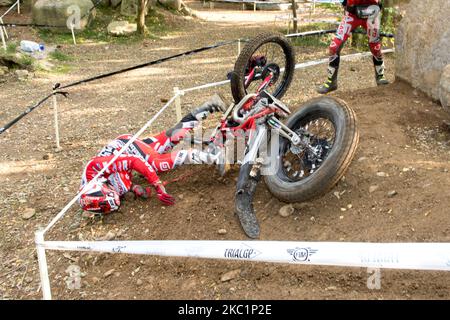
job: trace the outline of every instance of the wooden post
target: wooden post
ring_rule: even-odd
[[[17,0],[17,11],[19,15],[20,13],[20,0]]]
[[[55,134],[56,144],[56,148],[58,151],[61,150],[60,143],[59,132],[58,115],[58,111],[57,100],[56,95],[53,95],[53,104],[54,116]]]
[[[74,25],[72,22],[71,27],[71,31],[74,44],[75,46],[76,44],[76,40],[74,30]]]
[[[50,282],[48,272],[48,268],[45,249],[41,246],[44,241],[44,234],[41,230],[35,233],[35,240],[37,248],[37,253],[38,261],[40,276],[41,284],[41,288],[43,295],[43,300],[52,300]]]
[[[6,51],[7,50],[5,38],[3,28],[0,28],[0,34],[2,42],[3,49]]]
[[[238,57],[240,55],[241,51],[241,42],[239,38],[238,40]]]
[[[181,97],[180,99],[181,94],[178,87],[173,87],[174,95],[176,95],[175,101],[175,106],[177,122],[181,121],[182,117],[181,104]]]
[[[5,39],[8,39],[9,37],[5,26],[1,26],[0,29],[1,27],[4,33]],[[3,20],[4,19],[0,18],[0,23],[3,24],[4,24]]]

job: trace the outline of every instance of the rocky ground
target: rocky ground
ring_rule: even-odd
[[[343,63],[339,91],[333,95],[345,100],[357,112],[361,137],[358,152],[345,177],[332,192],[317,200],[295,205],[295,212],[284,218],[277,213],[284,204],[272,198],[262,182],[257,192],[255,206],[262,227],[261,240],[408,242],[449,242],[449,201],[446,191],[450,186],[450,135],[441,122],[449,117],[440,106],[406,84],[397,82],[380,89],[375,86],[370,58]],[[39,276],[34,241],[34,231],[47,224],[77,192],[83,164],[105,143],[121,133],[136,132],[172,95],[172,87],[184,88],[224,79],[236,59],[237,47],[230,46],[73,88],[68,99],[58,98],[62,151],[55,150],[53,115],[50,103],[37,109],[0,137],[0,173],[2,184],[0,191],[0,298],[5,299],[41,299]],[[368,290],[366,269],[296,266],[123,255],[47,252],[53,297],[60,299],[353,299],[447,299],[450,288],[450,274],[441,272],[382,270],[381,290]],[[167,180],[189,174],[188,178],[168,186],[169,192],[177,197],[177,206],[162,208],[155,199],[126,201],[120,211],[100,220],[81,219],[79,208],[74,207],[48,234],[47,239],[69,240],[211,239],[233,240],[246,239],[232,210],[237,170],[220,179],[213,167],[195,166],[183,168],[162,177]],[[1,124],[7,122],[48,92],[54,82],[67,83],[78,79],[224,40],[252,37],[262,31],[261,22],[227,23],[177,17],[171,22],[177,30],[160,39],[131,44],[88,43],[76,46],[63,44],[61,51],[72,57],[72,71],[66,74],[38,74],[28,81],[18,81],[13,74],[0,84]],[[314,89],[326,76],[325,65],[297,72],[284,101],[294,109],[316,95]],[[189,110],[218,90],[229,96],[229,87],[186,94],[182,99],[184,112]],[[297,47],[297,62],[326,57],[326,49],[303,48]],[[145,133],[150,134],[175,123],[175,112],[171,110]],[[71,290],[66,282],[73,266],[79,267],[82,276],[80,289]],[[388,78],[394,82],[392,57],[387,57]],[[276,28],[271,21],[264,25],[265,31]],[[20,31],[22,36],[37,37],[30,31]]]

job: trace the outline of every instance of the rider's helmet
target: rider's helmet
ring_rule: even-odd
[[[120,197],[118,192],[108,183],[106,179],[94,182],[90,188],[81,196],[79,201],[81,206],[83,210],[106,214],[119,209],[120,205]]]

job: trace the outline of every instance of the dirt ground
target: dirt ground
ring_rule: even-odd
[[[339,91],[333,95],[345,100],[357,112],[360,132],[360,147],[344,179],[328,195],[310,202],[296,205],[295,213],[286,219],[277,213],[284,204],[273,198],[262,182],[256,194],[255,206],[261,225],[261,240],[397,242],[450,242],[450,201],[446,192],[450,186],[450,135],[441,122],[448,117],[442,107],[406,84],[395,80],[393,56],[387,56],[388,77],[394,84],[376,89],[370,58],[343,63]],[[185,88],[213,81],[223,80],[236,59],[237,48],[233,46],[209,51],[179,60],[135,71],[71,89],[69,99],[58,98],[62,152],[55,149],[52,109],[49,104],[36,110],[0,137],[0,173],[2,184],[0,191],[0,299],[41,299],[40,282],[34,243],[34,231],[46,225],[76,194],[84,164],[108,141],[122,133],[135,132],[171,97],[173,87]],[[125,255],[51,252],[47,254],[53,295],[57,299],[449,299],[450,273],[440,272],[382,270],[381,290],[368,290],[366,269],[282,265]],[[82,219],[76,206],[46,235],[48,240],[70,240],[111,239],[124,240],[179,239],[206,239],[235,240],[246,239],[232,210],[237,172],[233,170],[222,180],[213,167],[192,165],[161,176],[167,180],[187,174],[192,176],[168,186],[168,191],[178,199],[174,207],[161,207],[154,197],[146,201],[128,199],[118,212],[99,220]],[[32,80],[21,82],[10,76],[0,86],[0,121],[4,124],[48,92],[54,82],[67,83],[78,79],[224,40],[252,37],[261,31],[262,23],[227,23],[177,17],[172,22],[178,29],[161,39],[126,45],[89,43],[77,46],[65,45],[60,50],[74,58],[72,71],[67,74],[37,74]],[[296,72],[292,86],[283,100],[294,110],[316,95],[314,88],[324,79],[326,72],[324,65]],[[191,109],[217,91],[231,96],[226,86],[185,95],[182,99],[184,112]],[[80,266],[82,274],[81,289],[71,290],[66,286],[67,270],[70,265]],[[326,57],[326,49],[297,48],[297,62]],[[172,109],[145,134],[152,134],[175,123],[175,113]],[[238,269],[236,279],[221,283],[221,274]],[[22,217],[28,207],[37,212],[30,220]],[[263,25],[265,30],[274,30],[271,21]],[[398,192],[394,197],[387,196],[390,191]],[[226,234],[219,234],[218,229],[226,229]]]

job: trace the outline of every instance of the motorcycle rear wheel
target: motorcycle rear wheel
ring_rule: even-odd
[[[254,93],[262,81],[262,79],[255,80],[246,86],[246,78],[251,61],[256,57],[264,56],[266,60],[262,68],[273,68],[279,71],[274,82],[267,90],[274,96],[279,99],[283,96],[290,86],[293,77],[295,66],[295,57],[293,47],[283,35],[274,33],[263,33],[248,41],[242,50],[235,64],[231,79],[231,89],[234,100],[238,104],[248,93]]]

